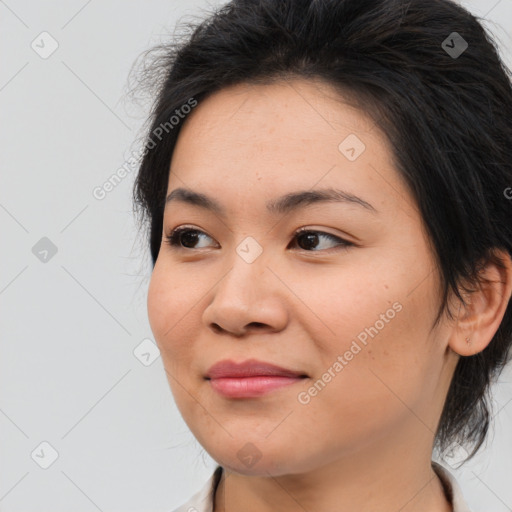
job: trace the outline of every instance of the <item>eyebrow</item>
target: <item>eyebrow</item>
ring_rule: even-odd
[[[342,190],[331,188],[323,188],[325,189],[308,190],[289,193],[276,199],[269,200],[266,204],[267,211],[274,215],[280,215],[287,214],[300,208],[319,203],[342,203],[359,205],[367,211],[376,214],[378,212],[370,203],[355,195]],[[172,201],[178,201],[197,206],[220,216],[226,217],[226,209],[216,200],[204,194],[185,188],[176,188],[166,197],[165,206]]]

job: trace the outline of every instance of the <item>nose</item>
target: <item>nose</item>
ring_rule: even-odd
[[[278,332],[285,328],[288,322],[289,313],[287,308],[286,287],[267,266],[267,262],[262,255],[250,264],[236,254],[233,260],[231,268],[218,282],[211,291],[213,295],[211,301],[204,311],[202,320],[206,326],[218,334],[227,333],[237,337],[242,337],[250,332],[267,333]]]

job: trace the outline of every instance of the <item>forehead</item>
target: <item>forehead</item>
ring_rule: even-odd
[[[382,202],[383,191],[390,195],[404,193],[393,165],[389,143],[371,118],[325,83],[306,80],[295,80],[263,85],[240,84],[220,90],[201,102],[189,116],[181,129],[172,159],[168,191],[180,187],[209,192],[217,196],[227,195],[246,201],[261,194],[274,197],[294,190],[322,187],[336,187],[373,199],[372,204]]]
[[[355,132],[362,136],[373,134],[379,135],[375,122],[367,113],[357,108],[352,98],[343,96],[330,85],[322,81],[314,80],[296,79],[258,85],[245,83],[235,85],[221,89],[200,102],[188,117],[182,128],[180,136],[189,134],[200,139],[204,143],[213,136],[219,138],[229,134],[231,140],[267,144],[273,141],[280,144],[300,140],[309,140],[314,141],[330,132],[334,135]]]

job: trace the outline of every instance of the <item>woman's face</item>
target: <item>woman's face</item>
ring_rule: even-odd
[[[354,455],[359,460],[422,451],[429,461],[432,441],[457,357],[447,349],[450,328],[445,318],[434,331],[430,331],[439,303],[439,283],[421,219],[413,201],[394,168],[387,139],[366,115],[342,102],[335,92],[322,82],[299,80],[269,85],[238,85],[215,93],[193,110],[183,127],[172,159],[167,194],[181,188],[206,196],[221,208],[215,211],[180,196],[166,202],[162,245],[151,279],[148,296],[149,321],[160,350],[176,404],[192,432],[209,454],[224,467],[248,475],[274,475],[307,472]],[[252,358],[298,372],[307,377],[285,380],[281,387],[247,396],[221,394],[206,375],[213,364],[226,359],[239,363]],[[336,200],[283,200],[287,195],[331,189],[341,192]],[[174,247],[164,241],[173,229],[185,226],[194,231],[178,236]],[[303,227],[310,233],[296,234]]]

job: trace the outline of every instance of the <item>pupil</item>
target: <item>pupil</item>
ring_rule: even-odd
[[[180,234],[180,240],[182,244],[186,247],[188,247],[188,243],[192,247],[196,242],[197,244],[198,232],[190,230]],[[305,244],[307,248],[311,248],[315,246],[318,242],[318,235],[314,233],[308,233],[300,235],[299,239],[305,239],[307,240]]]
[[[312,247],[318,243],[318,235],[314,233],[308,233],[301,236],[308,239],[308,241],[306,244],[308,249]]]
[[[181,237],[183,243],[183,238],[185,238],[185,246],[188,247],[186,238],[189,238],[188,242],[193,246],[196,241],[197,243],[197,233],[193,231],[189,231],[184,233],[183,234],[182,232]]]

